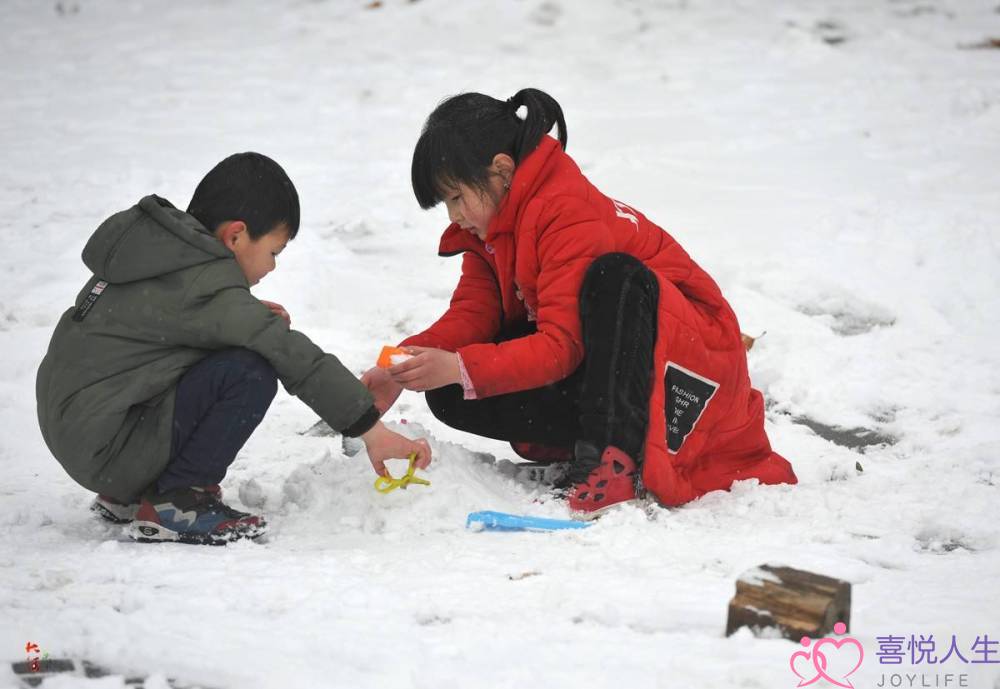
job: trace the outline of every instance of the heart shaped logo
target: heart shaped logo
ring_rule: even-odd
[[[790,657],[790,667],[793,673],[801,679],[796,687],[802,687],[814,683],[820,679],[821,675],[817,673],[812,660],[812,653],[805,651],[797,651]]]
[[[800,679],[797,687],[804,687],[815,683],[822,679],[837,687],[844,689],[854,689],[852,682],[847,678],[861,666],[864,656],[864,650],[860,642],[850,636],[840,639],[825,638],[816,642],[811,651],[799,650],[792,654],[789,661],[790,670]],[[838,622],[834,627],[835,634],[842,634],[846,632],[846,623]],[[808,649],[813,640],[804,636],[801,641],[802,646]]]
[[[853,684],[846,678],[855,672],[860,666],[863,660],[864,652],[860,643],[855,639],[849,637],[838,640],[828,638],[817,642],[813,649],[813,660],[817,670],[821,668],[827,680],[838,686],[847,689],[853,689]]]

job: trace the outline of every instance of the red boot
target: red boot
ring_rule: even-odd
[[[616,447],[608,445],[598,459],[596,449],[588,443],[578,442],[576,449],[576,459],[569,478],[570,486],[567,495],[570,509],[583,519],[592,518],[613,505],[636,499],[635,480],[637,472],[637,465],[631,457]],[[589,469],[588,473],[580,480],[581,474]]]
[[[574,458],[573,448],[553,445],[544,445],[539,443],[517,442],[512,441],[510,444],[515,453],[522,458],[534,462],[557,462],[572,461]]]

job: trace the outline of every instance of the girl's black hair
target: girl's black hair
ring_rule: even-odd
[[[229,156],[214,167],[199,183],[186,211],[212,232],[224,221],[240,220],[246,223],[250,237],[256,240],[282,225],[287,226],[290,240],[296,236],[300,221],[299,197],[293,184],[279,164],[261,153],[246,152]]]
[[[559,141],[564,151],[567,143],[567,131],[562,109],[550,95],[538,89],[528,88],[519,91],[505,102],[480,93],[465,93],[451,97],[439,104],[427,119],[414,151],[411,172],[413,190],[420,206],[427,210],[443,200],[443,187],[461,183],[485,191],[488,187],[488,168],[497,154],[506,153],[518,164],[536,148],[543,137],[557,124],[559,131]],[[524,105],[527,116],[522,120],[516,113]]]

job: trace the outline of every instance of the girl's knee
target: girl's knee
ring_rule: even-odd
[[[629,266],[635,267],[644,266],[641,260],[630,254],[622,252],[614,252],[601,255],[594,259],[588,272],[619,269]]]
[[[604,254],[596,258],[587,269],[580,292],[581,306],[586,302],[605,298],[626,288],[631,291],[638,289],[638,294],[645,294],[655,302],[659,292],[659,285],[656,275],[639,259],[629,254],[620,252]]]
[[[648,281],[655,283],[655,276],[652,272],[641,260],[630,254],[619,252],[602,254],[592,262],[585,275],[584,284],[585,289],[596,284],[617,283],[638,273]]]

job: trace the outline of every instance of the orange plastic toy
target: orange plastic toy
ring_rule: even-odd
[[[408,352],[401,348],[392,346],[384,346],[381,351],[376,363],[377,367],[378,367],[387,369],[394,365],[393,364],[390,358],[397,355],[410,356]]]

